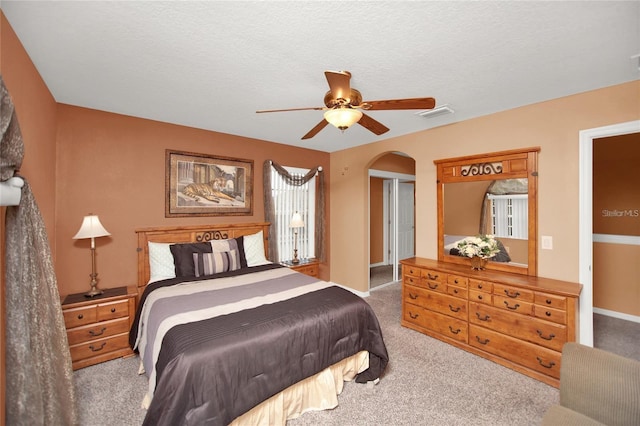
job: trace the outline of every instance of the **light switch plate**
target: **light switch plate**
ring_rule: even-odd
[[[553,240],[551,236],[543,236],[541,237],[542,249],[552,250],[553,248]]]

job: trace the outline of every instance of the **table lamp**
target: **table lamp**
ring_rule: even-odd
[[[105,236],[111,235],[102,225],[97,215],[90,214],[90,215],[84,217],[81,227],[73,239],[84,239],[91,238],[91,249],[92,267],[91,280],[90,284],[91,288],[89,292],[85,293],[85,297],[93,297],[102,294],[104,291],[97,288],[97,276],[95,258],[95,238]]]

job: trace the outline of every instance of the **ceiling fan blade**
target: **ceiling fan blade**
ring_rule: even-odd
[[[425,98],[413,98],[405,99],[387,100],[369,101],[363,102],[363,106],[370,105],[370,107],[364,109],[371,110],[396,110],[419,109],[431,109],[435,107],[436,102],[435,98],[427,97]]]
[[[358,122],[358,123],[372,132],[377,135],[385,134],[389,129],[381,123],[369,116],[364,113]]]
[[[319,132],[326,126],[330,123],[323,119],[322,121],[317,124],[317,125],[301,138],[302,140],[307,139],[309,139],[313,137]]]
[[[325,74],[331,93],[335,99],[350,99],[351,95],[350,81],[351,75],[348,71],[325,71]]]
[[[257,110],[256,113],[261,113],[280,112],[294,111],[313,110],[324,110],[328,108],[324,107],[304,107],[306,108],[301,108],[283,109],[263,110]]]

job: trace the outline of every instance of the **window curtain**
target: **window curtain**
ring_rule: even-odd
[[[6,367],[5,418],[8,425],[78,425],[73,384],[73,372],[61,305],[47,236],[43,220],[30,188],[29,183],[25,181],[19,206],[7,206],[5,222],[5,257]],[[22,163],[24,145],[11,98],[0,75],[1,108],[0,119],[0,180],[4,182],[15,175]]]
[[[274,204],[272,195],[271,178],[274,171],[280,175],[289,184],[295,186],[302,186],[316,175],[315,224],[315,233],[314,240],[316,257],[323,263],[325,260],[325,246],[324,242],[325,214],[324,174],[321,166],[311,169],[306,175],[301,177],[292,175],[281,165],[271,160],[265,160],[263,168],[264,202],[265,216],[265,220],[270,223],[268,240],[269,250],[269,256],[272,262],[279,262],[279,255],[277,249],[277,242],[275,237],[277,235],[277,224],[275,218]]]

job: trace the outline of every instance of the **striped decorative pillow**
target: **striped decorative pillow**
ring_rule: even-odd
[[[213,275],[218,273],[237,270],[240,269],[240,258],[238,250],[233,250],[229,251],[220,251],[209,253],[193,253],[194,268],[196,277]]]

